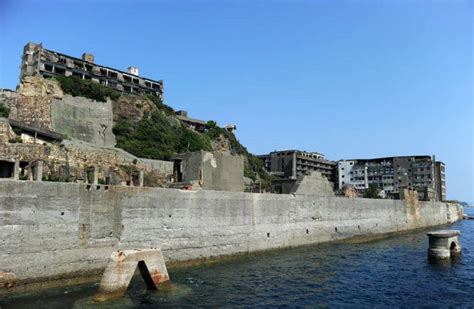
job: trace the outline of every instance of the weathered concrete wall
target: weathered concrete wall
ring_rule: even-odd
[[[101,102],[81,97],[74,97],[65,94],[62,100],[56,99],[52,99],[51,106],[51,114],[52,130],[59,133],[66,134],[71,137],[99,146],[110,147],[115,147],[116,141],[115,136],[112,131],[113,125],[112,101],[108,100],[107,102]]]
[[[183,159],[181,165],[183,176],[183,181],[188,182],[196,182],[198,187],[207,190],[244,192],[244,157],[227,153],[222,153],[217,151],[209,152],[201,150],[177,155],[175,158]]]
[[[167,261],[180,261],[332,241],[351,237],[402,231],[429,226],[445,224],[460,219],[460,208],[454,204],[434,202],[420,202],[414,205],[405,205],[404,201],[394,200],[353,199],[341,197],[320,197],[312,195],[285,195],[211,191],[185,191],[169,189],[111,186],[107,191],[103,187],[87,189],[86,185],[66,183],[24,182],[6,180],[0,182],[0,272],[13,272],[17,279],[17,285],[9,291],[19,291],[58,284],[72,284],[93,278],[103,270],[111,253],[118,249],[161,248]]]

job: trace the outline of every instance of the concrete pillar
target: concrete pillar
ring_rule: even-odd
[[[93,184],[96,185],[98,184],[98,177],[99,169],[98,165],[94,165],[93,174]]]
[[[438,231],[427,233],[429,240],[428,259],[447,259],[453,256],[459,255],[461,252],[461,246],[459,240],[460,230],[442,230]]]
[[[32,163],[30,162],[26,168],[25,168],[27,173],[27,177],[29,181],[33,181],[33,172]]]
[[[292,179],[297,179],[297,157],[296,152],[297,151],[293,152],[292,157]]]
[[[146,284],[148,289],[157,290],[156,285],[169,280],[167,269],[160,249],[143,249],[141,250],[129,250],[117,251],[112,254],[107,265],[100,282],[99,288],[94,298],[98,301],[103,301],[115,298],[123,297],[126,291],[135,271],[138,265],[140,273]]]
[[[143,170],[140,170],[139,173],[139,186],[142,187],[144,186],[144,174]]]
[[[42,181],[43,173],[43,161],[37,161],[36,164],[35,171],[36,181]]]
[[[13,179],[15,180],[19,180],[20,166],[20,162],[18,159],[16,160],[15,161],[13,175]]]
[[[368,179],[368,165],[366,162],[364,169],[364,183],[365,189],[368,189],[369,188]]]

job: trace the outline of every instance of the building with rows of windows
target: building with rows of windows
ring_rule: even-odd
[[[163,92],[163,80],[157,81],[139,76],[137,67],[129,67],[127,72],[122,71],[94,63],[94,56],[91,54],[84,53],[81,58],[77,58],[43,48],[42,44],[30,43],[25,45],[22,57],[20,80],[25,76],[41,76],[45,77],[64,76],[75,76],[82,79],[88,79],[119,91],[134,94],[151,94],[162,98]]]
[[[421,199],[431,199],[433,194],[435,199],[440,200],[446,200],[445,171],[445,166],[443,162],[435,161],[435,158],[430,156],[401,156],[397,157],[391,157],[367,159],[342,160],[337,163],[337,184],[340,189],[348,185],[355,187],[357,190],[362,191],[366,189],[371,185],[377,186],[385,196],[390,197],[398,198],[401,188],[409,187],[415,189],[419,194]]]

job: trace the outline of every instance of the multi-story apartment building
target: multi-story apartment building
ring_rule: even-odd
[[[22,57],[20,80],[25,76],[41,76],[45,77],[64,76],[75,76],[84,79],[88,79],[119,91],[134,94],[151,94],[162,98],[163,92],[163,80],[158,81],[138,76],[138,69],[134,67],[129,67],[127,72],[100,65],[94,63],[94,56],[91,54],[84,53],[81,59],[70,56],[43,48],[42,44],[36,44],[31,42],[25,45]]]
[[[278,188],[284,182],[290,182],[295,181],[298,177],[309,173],[313,171],[319,172],[326,177],[333,184],[335,180],[335,174],[336,162],[324,159],[324,155],[316,152],[309,152],[294,150],[287,150],[285,151],[275,151],[268,154],[259,156],[263,161],[265,170],[271,174],[280,178],[274,182],[279,183]],[[287,193],[284,188],[281,190],[275,190],[281,193]]]
[[[437,200],[446,200],[446,193],[444,167],[444,163],[435,161],[434,157],[426,156],[401,156],[399,157],[391,157],[368,159],[342,160],[337,163],[337,184],[340,189],[347,185],[351,185],[361,191],[365,190],[371,185],[378,186],[385,196],[396,197],[400,195],[400,188],[411,187],[418,191],[422,199],[427,199],[430,192],[435,192]]]

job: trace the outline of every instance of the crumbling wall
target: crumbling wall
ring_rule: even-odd
[[[206,190],[231,191],[244,192],[244,179],[243,175],[244,163],[244,158],[241,156],[232,155],[228,153],[199,151],[189,153],[181,154],[175,157],[182,159],[183,175],[183,182],[192,182],[200,186],[192,189],[197,189],[201,188]]]
[[[63,92],[57,83],[53,80],[45,79],[41,77],[25,76],[19,85],[16,103],[16,108],[11,111],[9,118],[14,119],[26,124],[31,125],[50,130],[52,130],[51,115],[51,103],[53,98],[60,99],[64,96]]]
[[[74,141],[64,140],[61,144],[49,143],[33,143],[25,139],[24,143],[10,143],[3,140],[10,137],[4,137],[2,126],[0,124],[0,142],[3,146],[0,149],[0,159],[13,162],[17,160],[25,162],[32,162],[41,159],[44,163],[44,167],[43,176],[48,180],[76,182],[75,181],[86,182],[85,173],[86,169],[97,165],[99,168],[99,173],[98,177],[104,179],[112,173],[124,181],[131,178],[131,172],[140,170],[144,171],[145,176],[153,177],[154,182],[147,182],[148,185],[162,185],[167,177],[172,173],[172,162],[138,158],[126,152],[109,148],[95,147],[89,144],[78,141]],[[15,133],[9,132],[10,136]]]
[[[107,102],[101,102],[81,97],[73,97],[70,95],[64,95],[63,99],[52,99],[51,108],[51,114],[52,130],[83,141],[91,143],[98,146],[110,147],[114,147],[116,143],[115,136],[112,131],[114,123],[113,122],[112,103],[109,99]]]

